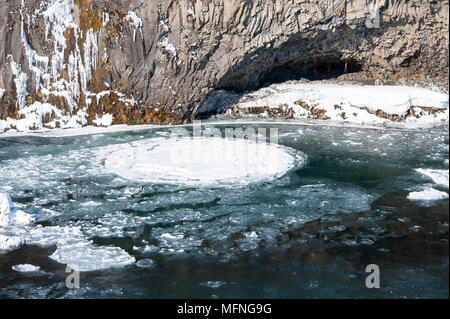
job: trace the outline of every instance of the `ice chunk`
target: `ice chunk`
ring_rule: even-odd
[[[420,169],[416,169],[417,172],[430,178],[435,183],[439,185],[444,187],[449,188],[449,170],[441,169],[424,169],[418,168]]]
[[[160,237],[164,239],[171,240],[183,239],[184,236],[181,234],[174,235],[167,233],[165,233],[160,236]]]
[[[39,266],[35,266],[30,264],[22,264],[18,265],[12,266],[12,268],[14,271],[26,273],[34,272],[38,272],[41,270]]]
[[[0,193],[0,227],[9,225],[9,218],[12,208],[14,208],[14,205],[10,197],[5,193]]]
[[[36,219],[31,215],[26,213],[14,207],[14,204],[8,194],[4,193],[0,193],[0,227],[5,227],[9,225],[16,225],[20,226],[27,225],[33,222]]]
[[[221,287],[227,283],[220,281],[208,281],[206,282],[201,282],[200,285],[210,288],[216,289]]]
[[[140,268],[153,268],[155,266],[155,262],[153,260],[149,259],[143,259],[136,262],[136,266]]]
[[[244,234],[246,238],[257,238],[259,237],[257,233],[254,231],[247,233]]]
[[[67,244],[58,244],[57,249],[50,257],[52,259],[60,263],[65,264],[75,270],[86,272],[106,269],[111,268],[119,268],[135,263],[135,258],[131,256],[125,251],[117,247],[105,247],[95,246],[87,241],[81,241],[69,245]]]
[[[431,201],[445,199],[449,197],[448,193],[444,192],[431,188],[428,187],[424,189],[424,190],[416,192],[412,192],[406,197],[410,200],[425,201]]]
[[[0,251],[8,251],[16,249],[21,247],[25,242],[23,238],[18,236],[7,236],[0,234]]]

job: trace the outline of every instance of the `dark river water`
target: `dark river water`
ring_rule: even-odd
[[[25,245],[0,252],[0,297],[7,298],[449,298],[448,198],[435,199],[426,191],[432,189],[448,195],[449,136],[446,128],[419,130],[319,126],[254,122],[245,124],[214,124],[223,134],[227,128],[277,129],[279,146],[266,156],[253,155],[244,147],[237,147],[227,161],[209,161],[204,158],[185,167],[164,166],[166,153],[152,153],[163,145],[172,150],[171,128],[153,128],[131,131],[72,136],[49,136],[44,134],[27,136],[0,137],[0,192],[8,192],[17,208],[35,216],[36,222],[27,226],[0,227],[0,235],[24,239]],[[376,264],[380,271],[380,288],[368,289],[366,285],[366,266]],[[80,288],[69,289],[66,285],[66,264],[80,270]],[[41,267],[39,272],[18,272],[11,268],[22,263]],[[214,141],[206,150],[206,157],[223,154],[214,152]],[[271,167],[281,153],[281,165]],[[251,165],[240,161],[246,156],[251,159]],[[164,183],[165,176],[170,176],[170,183]],[[192,178],[192,172],[203,178]]]

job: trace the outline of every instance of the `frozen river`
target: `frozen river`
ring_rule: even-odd
[[[15,206],[36,220],[28,225],[0,225],[0,297],[72,298],[97,297],[138,298],[201,297],[360,298],[448,298],[448,175],[449,137],[447,128],[420,130],[390,129],[249,122],[245,124],[216,123],[202,139],[170,138],[174,128],[152,128],[130,131],[71,136],[33,134],[0,138],[0,191],[9,194]],[[255,143],[250,139],[229,140],[217,136],[240,127],[249,132],[277,132],[278,144]],[[366,289],[366,267],[371,263],[380,267],[381,285],[379,289]],[[67,289],[66,284],[66,265],[81,271],[79,289]]]

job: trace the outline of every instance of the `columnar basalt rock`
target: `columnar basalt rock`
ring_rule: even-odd
[[[448,23],[449,1],[391,0],[335,0],[321,1],[299,0],[209,0],[156,0],[152,1],[132,0],[11,0],[0,2],[0,13],[3,18],[0,23],[0,121],[3,120],[3,130],[11,128],[6,120],[23,118],[27,108],[34,105],[36,109],[37,122],[45,126],[53,127],[99,123],[104,114],[112,115],[114,123],[180,123],[192,120],[205,97],[214,89],[253,90],[272,78],[271,74],[284,68],[310,70],[326,64],[344,64],[362,71],[374,79],[400,81],[404,79],[448,86]]]

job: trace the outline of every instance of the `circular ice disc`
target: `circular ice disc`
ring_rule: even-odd
[[[258,143],[243,139],[216,138],[152,139],[124,145],[120,150],[110,154],[105,163],[105,167],[110,171],[124,178],[135,181],[152,183],[173,184],[204,185],[214,185],[245,184],[274,179],[282,176],[292,168],[301,166],[305,163],[306,156],[302,153],[286,147],[274,144]]]

